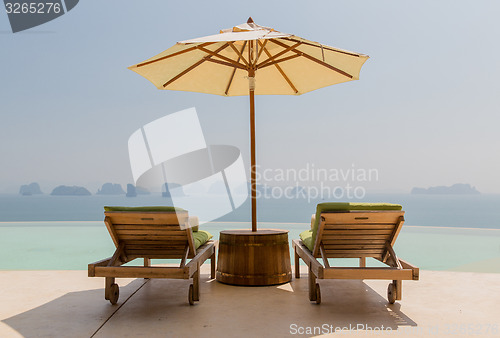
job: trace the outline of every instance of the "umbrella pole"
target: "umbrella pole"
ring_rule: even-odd
[[[252,214],[252,232],[257,232],[257,222],[256,189],[256,157],[255,134],[255,112],[254,95],[254,91],[255,87],[253,82],[254,80],[254,74],[249,73],[249,86],[250,108],[250,120],[251,154],[251,192]]]

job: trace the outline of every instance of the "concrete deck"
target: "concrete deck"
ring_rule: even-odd
[[[421,271],[419,281],[403,281],[403,299],[392,306],[386,300],[387,281],[321,280],[322,305],[309,302],[305,266],[302,277],[282,286],[259,287],[240,287],[225,285],[209,279],[209,266],[205,265],[202,269],[200,300],[193,307],[187,303],[188,280],[163,280],[117,279],[120,289],[120,301],[114,306],[104,299],[104,278],[87,278],[87,271],[0,271],[0,337],[122,337],[126,336],[165,337],[201,336],[206,337],[286,337],[292,335],[315,336],[328,333],[356,336],[467,336],[500,337],[500,274]],[[373,331],[383,327],[385,331]],[[346,331],[350,327],[355,331]]]

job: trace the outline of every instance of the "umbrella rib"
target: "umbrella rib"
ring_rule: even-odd
[[[177,75],[168,81],[164,84],[163,83],[163,88],[164,88],[172,83],[181,77],[195,68],[201,64],[206,61],[209,61],[212,56],[210,55],[209,55],[204,57],[200,60]],[[226,44],[222,46],[215,51],[215,53],[217,53],[224,49],[228,46],[227,42]]]
[[[177,75],[168,81],[164,84],[163,83],[163,88],[164,88],[172,83],[187,73],[195,68],[201,64],[205,61],[206,61],[206,57],[204,57],[204,58],[194,64]]]
[[[236,71],[236,67],[234,67],[232,73],[225,91],[225,95],[228,95],[229,90],[235,75]],[[247,42],[246,40],[243,45],[242,50],[239,54],[240,55],[238,58],[237,62],[239,62],[239,61],[242,56],[242,51],[245,49]],[[230,43],[230,46],[232,46],[232,43]]]
[[[233,42],[228,42],[229,46],[233,49],[238,56],[238,58],[237,62],[239,63],[240,58],[244,63],[245,63],[248,68],[249,66],[249,64],[242,54],[243,51],[246,45],[247,41],[245,41],[241,52],[237,50],[238,49],[234,46]]]
[[[206,61],[207,61],[223,65],[233,68],[239,68],[245,70],[248,68],[240,64],[231,63],[219,60],[212,59],[207,56],[205,60]]]
[[[205,43],[198,46],[191,47],[181,51],[168,55],[161,57],[157,59],[143,62],[136,65],[136,67],[140,67],[154,63],[172,57],[186,53],[192,51],[196,49],[200,46],[204,47],[212,44],[216,42],[207,42],[209,43]]]
[[[298,91],[294,85],[288,77],[284,72],[280,66],[276,63],[274,65],[278,71],[286,81],[295,93],[296,95],[298,92]],[[271,55],[269,51],[267,49],[262,46],[261,46],[264,51],[268,57],[271,57]],[[261,44],[260,41],[257,43]]]
[[[345,51],[336,49],[332,47],[323,45],[323,48],[328,50],[331,51],[335,52],[352,56],[356,57],[360,57],[363,55],[362,54]],[[318,48],[320,48],[320,47],[312,43],[303,41],[301,42],[304,44]],[[283,37],[282,39],[291,41],[295,42],[299,42],[295,39],[287,37]]]
[[[228,63],[232,64],[237,67],[240,68],[246,69],[246,67],[242,64],[222,55],[218,54],[218,50],[217,52],[213,52],[209,50],[202,47],[198,47],[198,49],[214,57],[215,57],[219,58]],[[226,43],[226,47],[230,45],[229,43]],[[210,60],[213,61],[215,60]]]
[[[294,49],[290,50],[297,54],[300,54],[304,57],[323,66],[336,72],[352,79],[354,77],[348,73],[337,68],[327,63],[317,59],[310,55],[304,52]],[[271,42],[283,47],[287,46],[287,45],[275,40],[271,40]]]
[[[266,64],[271,62],[275,60],[282,55],[285,54],[291,50],[296,48],[297,47],[303,43],[299,42],[295,44],[286,48],[282,51],[278,53],[264,61],[259,65],[257,65],[257,68],[261,68],[265,66]]]
[[[268,41],[268,39],[266,39],[262,45],[260,50],[257,55],[255,62],[257,63]],[[260,43],[259,44],[260,46]]]
[[[290,56],[277,60],[264,64],[266,65],[260,66],[259,65],[258,69],[266,68],[267,67],[275,64],[280,63],[291,60],[292,59],[302,56],[301,54],[295,54],[291,56]]]

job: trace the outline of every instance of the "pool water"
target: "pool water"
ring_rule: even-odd
[[[75,222],[8,222],[0,223],[0,249],[1,255],[0,270],[87,270],[87,264],[111,256],[114,251],[114,246],[103,221]],[[487,272],[500,273],[500,229],[441,228],[424,226],[405,226],[404,226],[396,242],[395,251],[399,257],[425,270],[441,270]],[[259,228],[289,229],[290,250],[292,249],[291,240],[299,238],[299,233],[307,229],[311,225],[303,223],[269,223],[259,222]],[[202,229],[209,231],[217,240],[220,230],[239,229],[250,229],[250,222],[210,222],[202,225]],[[357,265],[357,259],[331,259],[329,263],[333,266]],[[382,264],[374,260],[367,260],[368,265],[377,266]],[[163,261],[153,259],[153,263]],[[293,255],[290,251],[293,264]]]

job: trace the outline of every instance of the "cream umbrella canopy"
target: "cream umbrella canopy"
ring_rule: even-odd
[[[300,95],[327,86],[359,79],[360,69],[369,56],[328,46],[301,38],[291,34],[282,33],[270,28],[256,25],[250,17],[247,22],[229,29],[221,30],[219,34],[181,41],[160,54],[128,68],[151,81],[159,89],[198,92],[226,96],[235,96],[250,95],[251,171],[252,232],[257,230],[256,195],[256,179],[255,114],[254,95]]]

